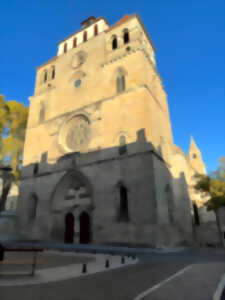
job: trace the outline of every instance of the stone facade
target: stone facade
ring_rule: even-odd
[[[196,193],[192,189],[194,173],[205,173],[205,167],[199,150],[192,139],[189,154],[185,154],[173,142],[167,99],[161,80],[156,68],[153,45],[138,15],[125,16],[111,27],[104,18],[90,18],[82,22],[82,29],[60,42],[57,56],[38,68],[34,95],[30,99],[30,105],[24,150],[22,176],[20,187],[18,211],[21,229],[25,236],[35,239],[84,243],[148,245],[153,246],[187,244],[193,243],[192,204]]]

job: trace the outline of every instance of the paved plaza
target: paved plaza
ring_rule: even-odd
[[[104,254],[65,253],[57,251],[46,251],[39,254],[36,275],[33,277],[24,275],[20,278],[12,278],[0,276],[0,300],[12,300],[16,299],[31,300],[90,300],[94,299],[99,300],[181,300],[189,299],[196,300],[212,300],[218,286],[221,278],[225,272],[225,253],[224,249],[214,249],[206,248],[204,249],[192,249],[178,252],[170,251],[155,252],[139,254],[137,260],[130,257],[125,257],[125,263],[121,265],[121,256],[117,255]],[[82,274],[82,267],[85,262],[87,263],[87,273]],[[109,260],[109,268],[105,268],[105,264],[107,259]]]

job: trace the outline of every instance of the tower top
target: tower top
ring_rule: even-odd
[[[202,159],[201,152],[195,142],[193,137],[191,135],[191,138],[189,150],[189,158],[191,165],[197,172],[202,174],[206,174],[206,170],[205,165]]]
[[[86,28],[88,26],[92,24],[96,21],[96,18],[94,16],[90,16],[90,17],[81,22],[82,28]]]
[[[191,136],[190,144],[189,149],[189,153],[193,152],[197,152],[195,151],[199,152],[200,152],[200,151],[197,145],[196,146],[196,142],[194,140],[193,136]]]

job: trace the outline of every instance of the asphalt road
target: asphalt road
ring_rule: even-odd
[[[140,294],[172,276],[179,271],[188,266],[192,265],[186,272],[159,287],[141,299],[148,300],[184,300],[188,299],[197,300],[207,300],[211,299],[219,281],[220,277],[225,271],[225,249],[203,249],[199,250],[193,250],[180,253],[162,254],[151,254],[140,257],[140,261],[137,265],[129,266],[119,269],[87,276],[83,278],[78,278],[55,283],[48,283],[40,285],[9,287],[0,287],[0,300],[12,300],[16,299],[31,300],[99,300],[132,300]]]

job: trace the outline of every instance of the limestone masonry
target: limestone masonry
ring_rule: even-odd
[[[139,17],[135,14],[125,16],[111,27],[104,18],[91,17],[84,21],[80,30],[59,42],[57,55],[48,62],[37,68],[36,82],[34,94],[31,98],[24,150],[22,175],[18,203],[18,211],[21,229],[25,237],[40,240],[79,243],[142,245],[154,246],[188,244],[194,242],[193,226],[201,217],[198,210],[205,200],[193,190],[195,172],[205,174],[205,168],[200,151],[192,138],[189,153],[185,154],[173,141],[167,99],[161,80],[156,67],[154,46]]]

